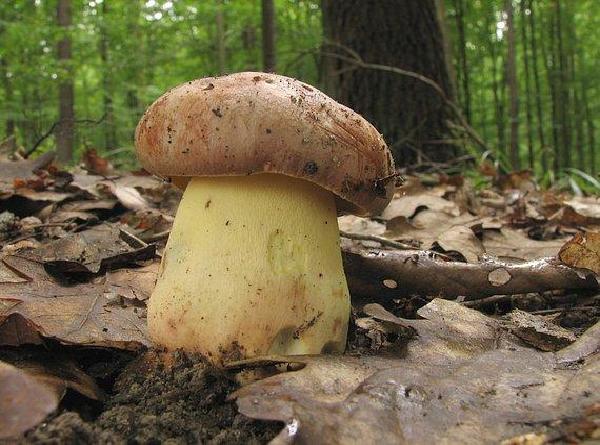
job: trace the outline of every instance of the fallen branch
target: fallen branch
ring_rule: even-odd
[[[488,305],[493,304],[497,304],[507,302],[513,299],[513,294],[505,295],[494,295],[472,300],[466,301],[463,302],[464,306],[474,308],[479,308]]]
[[[385,238],[373,235],[369,235],[354,233],[347,232],[340,230],[340,236],[344,238],[355,240],[366,241],[373,241],[379,243],[380,245],[403,250],[414,250],[415,246],[395,241]]]
[[[583,289],[596,290],[600,287],[594,273],[573,269],[560,263],[555,258],[546,258],[519,264],[509,264],[498,261],[489,261],[478,264],[472,264],[446,261],[434,252],[413,250],[393,251],[385,251],[374,249],[366,250],[351,246],[343,246],[342,251],[344,266],[351,294],[355,296],[367,296],[387,300],[412,295],[432,296],[450,298],[462,296],[469,300],[474,300],[497,295],[509,295],[567,289]]]

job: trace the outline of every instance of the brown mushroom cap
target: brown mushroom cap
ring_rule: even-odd
[[[363,118],[352,110],[340,104],[308,84],[281,75],[253,72],[243,72],[220,77],[199,79],[175,87],[156,100],[148,109],[136,128],[136,146],[138,157],[146,170],[163,177],[232,176],[267,172],[278,173],[311,181],[332,192],[338,197],[338,210],[361,214],[378,214],[389,202],[393,193],[394,164],[391,154],[379,132]]]

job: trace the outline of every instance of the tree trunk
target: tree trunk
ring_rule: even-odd
[[[266,72],[276,72],[276,32],[275,11],[274,0],[262,0],[262,31],[263,53],[263,70]]]
[[[58,0],[57,9],[57,23],[61,33],[61,37],[58,43],[58,59],[61,70],[59,77],[59,124],[56,131],[57,157],[60,162],[66,163],[71,161],[73,157],[74,135],[74,90],[71,61],[71,46],[70,27],[72,22],[71,5],[71,0]]]
[[[360,68],[353,62],[336,58],[331,53],[349,57],[348,50],[356,52],[364,62],[395,67],[420,74],[434,81],[448,94],[451,90],[442,37],[434,0],[323,0],[322,4],[325,35],[332,43],[326,47],[325,56],[330,55],[325,73],[331,77],[325,80],[329,93],[363,115],[383,133],[400,165],[414,164],[422,156],[432,161],[445,161],[455,156],[456,147],[445,142],[450,132],[447,121],[452,118],[440,95],[430,86],[415,78],[374,69]]]
[[[590,109],[588,97],[588,90],[589,86],[585,74],[581,81],[581,94],[583,109],[585,115],[586,131],[586,136],[589,154],[590,172],[593,176],[596,176],[597,168],[595,133],[595,126],[592,113]]]
[[[499,56],[496,49],[497,40],[496,35],[496,23],[494,19],[489,23],[487,23],[487,28],[491,30],[492,39],[488,42],[489,46],[489,50],[492,60],[492,90],[494,106],[494,120],[496,124],[497,142],[497,149],[500,154],[505,154],[505,127],[504,102],[499,91],[500,83],[501,83],[498,78],[498,58]],[[492,18],[488,16],[488,20]]]
[[[218,0],[215,19],[216,25],[217,53],[217,69],[219,74],[221,75],[225,74],[226,68],[226,58],[225,35],[224,19],[223,8],[223,0]]]
[[[557,49],[557,54],[559,69],[559,85],[558,90],[560,99],[559,102],[559,108],[561,139],[561,155],[564,167],[572,167],[571,150],[571,128],[569,108],[569,104],[570,100],[568,86],[568,62],[566,57],[563,39],[562,21],[563,19],[562,15],[569,11],[561,9],[561,4],[559,0],[554,0],[554,4],[556,13],[556,33],[558,46]]]
[[[460,77],[460,81],[462,92],[461,96],[462,100],[462,106],[464,110],[465,117],[470,124],[471,122],[471,99],[469,81],[469,73],[466,49],[466,36],[464,23],[465,5],[464,0],[456,0],[456,12],[455,16],[458,35]]]
[[[435,0],[438,19],[439,24],[440,22],[440,29],[442,33],[442,38],[444,49],[444,53],[446,60],[446,65],[448,72],[449,84],[448,99],[455,101],[457,96],[456,89],[457,79],[453,61],[453,46],[447,24],[447,15],[445,5],[445,0]]]
[[[507,39],[508,43],[507,60],[507,83],[509,94],[510,109],[509,113],[510,123],[510,159],[513,170],[520,170],[519,143],[519,108],[518,85],[516,66],[516,48],[514,18],[514,10],[512,0],[506,0],[505,7],[507,18]]]
[[[247,23],[242,30],[241,35],[241,39],[245,60],[245,70],[250,71],[255,71],[259,69],[257,66],[257,32],[255,26],[251,23]]]
[[[115,148],[117,144],[116,126],[115,125],[113,101],[113,93],[111,77],[112,67],[109,52],[109,39],[107,26],[108,22],[108,1],[105,0],[102,4],[101,10],[102,16],[100,20],[100,28],[99,49],[102,66],[103,104],[104,114],[104,149],[110,149]]]
[[[14,140],[15,130],[15,121],[12,116],[14,112],[15,106],[13,102],[14,98],[11,79],[9,76],[8,62],[5,56],[0,56],[0,77],[2,80],[2,85],[4,92],[3,111],[5,114],[5,133],[4,138],[11,141],[11,150],[16,149],[16,144]],[[3,8],[0,12],[0,40],[4,32],[4,22],[7,18],[4,14]],[[0,142],[3,140],[0,137]]]
[[[572,112],[574,136],[574,143],[577,154],[577,166],[580,171],[586,171],[586,164],[584,144],[584,111],[582,105],[582,100],[577,87],[578,81],[576,70],[580,62],[577,57],[576,53],[576,49],[579,43],[577,38],[573,10],[569,10],[567,26],[568,60],[569,73],[568,73],[570,89],[572,90],[572,102],[573,110]]]
[[[544,43],[542,41],[542,57],[545,63],[546,70],[551,99],[552,122],[551,122],[553,146],[552,148],[553,156],[553,167],[554,173],[558,173],[561,167],[560,144],[560,134],[558,130],[558,102],[556,82],[556,67],[555,44],[556,40],[555,35],[555,21],[551,15],[549,28],[550,34],[549,44],[550,48],[550,55],[548,52]]]
[[[126,84],[125,103],[128,109],[126,124],[128,128],[135,128],[140,115],[143,111],[139,94],[139,92],[144,84],[145,71],[146,67],[144,61],[147,48],[144,30],[140,23],[142,19],[142,9],[143,5],[138,2],[129,2],[124,12],[127,18],[126,22],[127,28],[133,40],[128,42],[127,51],[135,51],[139,52],[139,57],[134,64],[128,67],[124,74]]]
[[[528,161],[529,168],[533,170],[535,166],[535,158],[533,144],[532,125],[533,118],[532,114],[531,99],[530,71],[529,62],[530,58],[528,44],[526,12],[527,12],[527,2],[524,0],[521,3],[521,31],[523,54],[525,85],[526,126]]]
[[[548,169],[547,148],[545,142],[544,123],[541,93],[540,75],[539,74],[538,63],[537,40],[533,4],[532,0],[528,0],[528,7],[530,11],[530,34],[532,54],[532,64],[535,93],[537,124],[537,131],[540,145],[541,157],[542,171],[546,173]]]
[[[3,138],[10,139],[11,150],[16,149],[16,143],[14,139],[15,133],[15,121],[12,115],[14,112],[15,106],[11,82],[8,76],[8,64],[5,58],[0,58],[0,76],[2,80],[4,92],[4,112],[6,113],[5,128],[5,134]]]

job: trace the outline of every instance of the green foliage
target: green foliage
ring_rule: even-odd
[[[513,0],[517,46],[517,61],[519,100],[519,142],[521,166],[528,166],[527,141],[527,105],[528,101],[532,116],[530,132],[533,140],[534,168],[537,177],[547,181],[550,176],[548,169],[555,167],[555,174],[574,165],[594,175],[598,169],[598,158],[591,153],[596,150],[593,131],[598,128],[600,113],[600,95],[594,83],[600,64],[600,35],[598,31],[598,18],[600,14],[600,2],[593,0]],[[495,151],[498,158],[507,153],[510,127],[505,67],[507,54],[505,0],[446,0],[447,21],[453,46],[453,62],[457,76],[458,100],[464,110],[470,104],[472,125]],[[458,23],[461,19],[465,30],[465,51],[467,74],[461,68],[461,50],[459,46]],[[533,51],[531,43],[532,29],[537,48],[536,61],[539,77],[539,91],[535,88]],[[557,3],[560,9],[560,31],[563,46],[558,44]],[[565,145],[572,158],[569,164],[559,150]],[[468,75],[469,103],[461,79]],[[565,90],[564,95],[553,98],[552,88]],[[562,135],[566,125],[571,139],[564,141]],[[544,169],[541,162],[542,154],[546,155],[548,168]],[[579,159],[577,144],[583,146],[583,159]],[[541,121],[538,117],[536,107],[538,100],[541,108]],[[543,133],[544,141],[542,146],[538,125]],[[528,63],[528,73],[525,69],[525,58]],[[577,130],[578,122],[581,126],[581,134]],[[559,115],[563,106],[565,116]],[[458,13],[462,4],[462,17]],[[524,46],[523,25],[526,37]]]
[[[78,151],[88,146],[107,151],[132,146],[134,129],[145,108],[166,90],[178,84],[195,78],[218,75],[215,16],[217,12],[217,1],[175,0],[109,0],[104,11],[102,0],[72,0],[73,24],[70,33],[73,43],[73,59],[76,115],[78,120],[99,120],[104,114],[104,96],[112,98],[117,139],[117,147],[106,146],[106,119],[99,124],[81,123],[75,125]],[[57,0],[16,0],[0,2],[0,59],[5,61],[6,74],[0,73],[0,78],[7,78],[9,84],[0,85],[0,142],[5,134],[4,122],[11,119],[16,122],[18,144],[28,149],[56,122],[58,114],[57,84],[61,77],[68,74],[59,69],[56,59],[56,44],[61,37],[55,22]],[[278,64],[280,73],[316,82],[318,78],[318,60],[313,51],[321,42],[321,19],[318,1],[290,0],[277,0]],[[260,2],[248,0],[224,0],[223,5],[226,52],[226,71],[262,70]],[[130,152],[120,150],[112,154],[118,163],[131,159]],[[107,58],[103,61],[99,50],[102,38],[106,38]],[[44,147],[53,147],[54,141],[51,137],[44,142]],[[12,98],[7,100],[7,87],[12,93]]]
[[[132,143],[135,126],[146,107],[166,90],[190,79],[218,74],[216,14],[222,8],[225,29],[226,71],[262,70],[261,3],[257,0],[72,0],[73,25],[68,32],[73,42],[72,66],[75,85],[75,113],[78,120],[98,120],[109,111],[115,116],[100,123],[77,123],[76,128],[77,151],[90,146],[110,155],[115,162],[130,164]],[[528,165],[528,133],[532,142],[534,171],[544,184],[558,177],[572,177],[583,191],[594,190],[599,156],[594,155],[595,129],[600,127],[600,96],[596,80],[600,59],[600,37],[597,20],[600,15],[600,0],[513,0],[517,41],[517,61],[520,102],[520,143],[521,165]],[[0,3],[0,142],[13,122],[18,145],[29,148],[58,120],[58,82],[70,73],[56,62],[56,44],[62,36],[56,23],[56,0],[13,0]],[[493,157],[506,171],[511,168],[506,155],[510,128],[505,72],[506,45],[505,0],[446,0],[446,21],[456,76],[457,99],[464,110],[470,109],[470,123],[493,150]],[[278,72],[319,85],[321,57],[317,51],[322,41],[320,1],[316,0],[276,0]],[[463,134],[457,143],[473,154],[477,153]],[[557,10],[560,14],[562,46],[557,43]],[[465,46],[460,47],[459,22],[464,27]],[[538,66],[539,90],[534,81],[533,62]],[[54,139],[48,137],[41,149],[54,147]],[[531,44],[531,32],[538,47],[534,60]],[[109,144],[109,132],[114,127],[116,144]],[[100,51],[103,39],[106,46],[105,58]],[[527,124],[527,106],[531,112],[531,123]],[[527,37],[525,46],[522,38],[523,24]],[[580,173],[565,170],[577,166]],[[546,167],[541,163],[542,155],[546,157]],[[541,120],[535,107],[539,103]],[[530,70],[524,71],[526,59]]]

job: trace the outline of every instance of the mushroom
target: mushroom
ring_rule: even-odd
[[[160,346],[202,352],[215,364],[267,354],[309,354],[344,350],[350,311],[349,294],[342,266],[337,213],[379,213],[392,197],[394,167],[391,155],[379,132],[359,115],[306,83],[276,74],[245,72],[191,81],[171,89],[150,106],[136,128],[136,153],[145,169],[185,189],[162,259],[158,280],[148,304],[148,326],[151,339]]]

